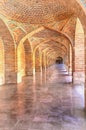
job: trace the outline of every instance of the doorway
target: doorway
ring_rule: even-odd
[[[56,62],[56,64],[63,64],[63,58],[61,57],[57,57]]]

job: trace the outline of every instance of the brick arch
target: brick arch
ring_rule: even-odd
[[[44,51],[45,51],[47,55],[48,55],[54,59],[56,59],[56,56],[59,55],[63,55],[63,58],[66,54],[66,53],[62,51],[61,53],[61,48],[56,47],[58,46],[53,47],[52,45],[52,47],[48,46],[46,46],[46,48],[41,49],[42,55]],[[43,64],[45,62],[43,60],[45,59],[42,59]],[[54,54],[53,56],[51,55]],[[58,53],[57,54],[57,52],[58,52]]]
[[[40,28],[34,31],[29,34],[28,34],[21,40],[25,40],[26,37],[31,38],[29,37],[41,38],[47,40],[47,39],[51,39],[57,41],[57,42],[65,44],[66,48],[68,45],[66,44],[70,44],[73,49],[73,44],[74,44],[73,40],[66,34],[61,31],[56,31],[56,30],[49,27],[46,27],[42,28],[44,27]]]
[[[42,67],[44,67],[46,66],[42,64],[46,64],[43,62],[47,62],[42,60],[44,60],[43,56],[43,52],[46,51],[48,56],[49,55],[52,53],[57,52],[57,49],[56,48],[52,48],[49,46],[47,46],[46,50],[45,48],[41,50],[40,51],[39,46],[36,46],[35,50],[34,48],[34,58],[35,56],[34,61],[34,65],[35,71],[42,71]],[[59,50],[61,49],[60,47]],[[59,54],[61,55],[60,52]],[[56,56],[58,55],[57,53]],[[55,59],[55,54],[54,57]],[[55,47],[57,47],[56,45]],[[50,54],[50,52],[51,52],[51,53]]]
[[[31,35],[36,37],[40,37],[40,33],[42,38],[44,38],[46,41],[48,39],[54,40],[60,43],[61,43],[66,46],[68,50],[68,46],[71,46],[71,49],[72,49],[72,55],[74,53],[74,48],[73,48],[74,43],[73,40],[69,36],[64,33],[62,31],[56,31],[57,30],[51,29],[50,27],[44,27],[44,29],[42,29],[36,32],[34,34]],[[72,66],[72,75],[73,75],[73,72],[74,70],[73,70],[73,66]],[[47,31],[49,31],[50,35],[46,31],[44,31],[46,29]],[[74,61],[73,56],[72,56],[72,62]],[[44,33],[45,35],[42,35]],[[44,33],[45,32],[45,33]],[[46,34],[45,33],[46,33]],[[52,35],[52,36],[51,36]]]
[[[46,51],[51,51],[56,53],[56,55],[61,54],[62,54],[61,51],[60,47],[59,50],[58,48],[59,53],[57,53],[57,49],[55,48],[53,49],[49,47],[48,46]],[[45,50],[44,48],[43,52]],[[47,53],[48,55],[48,52]],[[65,54],[65,53],[64,52],[64,54]]]
[[[16,83],[17,79],[16,74],[16,61],[15,48],[14,41],[11,34],[10,33],[9,29],[7,27],[1,18],[0,19],[0,36],[2,40],[3,47],[2,48],[4,51],[4,58],[3,56],[4,60],[3,58],[4,64],[4,82],[3,83],[7,84],[12,83]]]
[[[42,50],[42,69],[43,67],[46,71],[46,67],[47,67],[52,64],[56,62],[54,62],[56,60],[54,60],[56,56],[57,54],[58,56],[58,54],[54,52],[58,50],[53,49],[49,47],[48,47]],[[49,61],[47,60],[53,61],[52,63],[51,61],[49,65],[47,61]],[[54,55],[54,57],[51,56]]]
[[[65,57],[63,55],[59,53],[60,54],[56,54],[55,55],[54,50],[50,49],[52,50],[47,51],[46,54],[47,59],[46,63],[47,61],[46,67],[47,67],[55,63],[57,56]],[[52,57],[52,55],[54,52],[54,57]],[[49,61],[51,62],[48,62]]]
[[[41,38],[44,38],[46,41],[47,39],[51,39],[54,40],[65,45],[67,48],[68,49],[68,46],[71,46],[71,49],[72,49],[72,54],[74,54],[74,48],[73,48],[74,43],[73,40],[70,37],[62,32],[61,31],[56,31],[56,30],[52,29],[50,27],[45,27],[45,29],[43,29],[35,33],[33,36],[35,37],[41,37]],[[72,76],[74,71],[73,62],[74,61],[73,55],[72,55]],[[42,35],[44,33],[45,35]],[[46,29],[46,31],[45,30]],[[50,32],[48,33],[48,32]],[[50,34],[49,33],[50,33]]]
[[[64,61],[65,64],[69,72],[70,67],[72,68],[71,65],[72,67],[71,63],[72,65],[71,59],[69,53],[69,51],[67,55],[64,54],[66,53],[62,54],[64,53],[60,53],[61,51],[58,53],[60,54],[54,54],[54,55],[53,59],[54,57],[56,61],[55,55],[58,56],[59,56],[63,57]],[[54,48],[54,49],[53,51],[51,47],[49,50],[48,48],[48,51],[51,51],[54,52],[58,50]],[[48,53],[48,54],[51,59],[51,53]],[[47,63],[43,61],[43,64],[46,64]],[[47,49],[45,49],[41,51],[45,51],[46,50],[47,51]],[[43,65],[44,67],[45,69],[46,67],[47,66]],[[42,58],[45,59],[47,58]],[[54,61],[53,63],[55,63]],[[72,55],[72,54],[71,53],[71,55]],[[70,69],[70,71],[71,71],[71,70]],[[70,65],[70,66],[69,66],[69,65]]]
[[[57,51],[57,49],[55,49],[58,46],[58,44],[64,45],[60,43],[57,43],[56,41],[53,40],[51,41],[51,40],[46,40],[41,43],[40,44],[36,45],[34,49],[34,55],[35,55],[35,53],[37,51],[38,48],[41,48],[41,52],[43,52],[45,50],[47,51],[47,49],[49,49],[50,46],[50,49],[53,48],[53,50]],[[67,53],[67,48],[66,47],[64,49],[61,49],[60,47],[57,48],[60,50],[61,53],[61,50],[63,51],[64,53]],[[42,63],[45,64],[46,61],[43,61],[45,58],[42,58]],[[49,44],[49,42],[55,42],[55,46],[54,43],[53,44]],[[42,46],[45,46],[45,48],[41,48]],[[39,67],[39,71],[41,67]],[[48,48],[46,47],[49,46]],[[44,66],[44,65],[41,65]],[[54,47],[54,48],[53,47]],[[46,49],[45,49],[46,48]],[[35,61],[35,60],[34,60]],[[35,64],[35,63],[34,63]]]
[[[58,40],[60,40],[61,39],[56,39],[60,42],[63,42],[62,41],[62,39],[63,39],[69,43],[69,45],[70,43],[72,47],[73,44],[72,39],[65,34],[60,31],[57,31],[48,27],[45,27],[43,26],[35,30],[30,33],[26,34],[20,41],[20,42],[24,42],[26,39],[31,37],[34,36],[34,37],[39,34],[39,33],[44,31],[45,30],[49,31],[50,34],[52,34],[52,39],[54,39],[58,37],[58,36],[62,38],[61,41]],[[51,35],[47,38],[47,39],[51,38]],[[42,37],[46,39],[46,34],[45,37]],[[39,35],[39,37],[40,37],[40,36]]]
[[[39,47],[42,43],[38,45],[34,48],[33,55],[33,63],[34,61],[33,65],[34,71],[33,73],[35,73],[35,71],[41,71],[42,67],[41,69],[42,66],[42,62],[41,64],[42,60],[42,51],[39,50]],[[44,43],[49,42],[49,40],[47,41]]]
[[[53,49],[50,50],[45,54],[51,56],[53,52],[54,54],[55,50],[51,50]],[[61,53],[57,54],[57,52],[53,58],[55,58],[59,55],[61,55],[63,58],[63,55]]]
[[[58,46],[59,43],[60,45],[60,43],[55,42],[57,41],[52,40],[48,41],[44,42],[46,43],[41,43],[37,45],[34,49],[35,52],[37,48],[45,48],[48,46],[51,48],[55,47],[53,48],[57,47],[56,48],[60,49],[61,52],[61,50],[66,53],[67,53],[67,49],[64,45],[65,48],[64,49]],[[50,42],[50,43],[49,44],[49,42]],[[62,45],[63,44],[61,44],[61,45]],[[43,49],[41,49],[41,50],[42,50]]]
[[[73,49],[73,42],[71,38],[62,32],[61,31],[57,31],[48,27],[45,27],[43,26],[39,28],[27,34],[25,34],[27,35],[23,37],[20,41],[20,43],[25,41],[26,39],[31,38],[31,37],[36,35],[36,34],[41,32],[45,30],[45,29],[52,33],[52,39],[51,36],[47,38],[45,34],[45,39],[44,37],[45,41],[44,42],[48,40],[49,40],[49,38],[52,40],[54,40],[60,43],[62,43],[67,49],[68,44],[67,46],[68,43],[70,45],[72,49],[72,54],[74,50]],[[34,55],[33,57],[33,74],[35,72],[34,67],[34,63],[35,59],[34,61]],[[73,71],[73,66],[72,69]],[[58,36],[58,37],[57,38],[57,36]],[[40,44],[40,43],[39,42],[39,44]],[[66,43],[67,43],[67,44],[66,45]],[[72,57],[72,59],[73,59],[73,58]]]
[[[41,45],[45,45],[46,47],[47,44],[51,46],[53,44],[48,43],[51,42],[55,42],[55,45],[58,45],[59,44],[65,48],[61,50],[64,50],[66,53],[68,49],[65,45],[65,44],[58,42],[58,40],[54,39],[50,38],[52,39],[46,39],[43,41],[39,43],[34,47],[33,52],[35,52],[37,48],[43,46]]]
[[[49,53],[50,52],[54,52],[58,50],[56,49],[57,50],[50,48],[44,48],[46,49],[42,50],[42,52],[48,55]],[[58,55],[57,52],[56,55]]]

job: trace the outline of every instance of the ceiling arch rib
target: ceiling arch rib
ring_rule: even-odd
[[[56,50],[51,48],[46,48],[41,51],[43,52],[47,52],[48,55],[48,52],[52,52],[57,55],[60,54],[60,55],[64,55],[65,54],[61,53],[60,49],[58,53],[57,52],[57,48]],[[54,55],[53,55],[54,57],[56,56]]]
[[[65,53],[60,51],[62,50],[57,48],[52,48],[49,46],[46,48],[44,48],[40,51],[42,52],[46,51],[44,52],[49,51],[53,51],[55,54],[53,55],[54,57],[56,53],[57,54],[61,54],[65,56]]]
[[[66,54],[67,52],[64,47],[63,49],[61,45],[60,47],[55,41],[54,45],[52,41],[51,40],[49,44],[49,42],[44,44],[40,44],[39,46],[40,48],[48,46],[53,47],[59,48],[65,52]]]
[[[59,47],[52,45],[51,46],[47,45],[47,46],[40,47],[38,48],[42,50],[41,51],[45,49],[46,48],[50,48],[51,49],[52,47],[53,51],[54,49],[57,54],[59,50],[61,52],[65,54],[67,53]]]
[[[52,49],[51,51],[47,52],[46,55],[51,58],[52,56],[52,59],[56,60],[57,58],[57,57],[61,56],[62,58],[65,57],[61,54],[59,53],[58,55],[56,52],[56,55]],[[54,53],[54,57],[53,55]]]
[[[60,50],[60,54],[61,52],[61,50],[59,48],[58,50],[55,48],[51,48],[49,45],[47,48],[43,48],[41,51],[43,54],[43,52],[52,51],[57,54]],[[41,49],[39,48],[38,48],[39,50]]]
[[[63,54],[61,55],[65,56],[65,53],[59,51],[61,50],[58,50],[58,51],[54,49],[49,49],[49,48],[45,51],[49,51],[52,50],[55,54],[59,55],[57,54]],[[44,51],[46,49],[41,50]]]
[[[68,49],[67,48],[64,44],[59,42],[55,39],[56,40],[52,39],[45,39],[45,40],[39,43],[36,44],[38,45],[34,45],[36,46],[32,49],[36,49],[37,47],[42,45],[43,43],[44,45],[47,44],[51,45],[51,43],[52,41],[54,45],[54,43],[61,47],[67,52]]]
[[[56,42],[52,40],[53,41],[46,41],[45,43],[41,43],[36,46],[34,50],[35,52],[37,48],[40,47],[40,48],[44,46],[45,47],[47,46],[45,45],[53,47],[58,47],[59,48],[66,53],[67,53],[67,49],[66,51],[65,48],[61,48],[64,46],[57,46],[60,45]]]
[[[53,49],[50,50],[49,48],[49,51],[53,51],[56,55],[61,54],[63,55],[59,50],[57,54],[57,49],[56,51]]]
[[[44,30],[42,30],[38,32],[31,36],[36,37],[45,38],[49,38],[54,37],[52,38],[57,38],[61,39],[62,42],[63,40],[67,42],[69,45],[70,43],[72,47],[73,46],[73,42],[71,38],[68,36],[66,35],[68,34],[65,34],[61,31],[57,31],[48,27],[44,27]]]
[[[75,15],[73,15],[67,22],[61,31],[61,32],[67,36],[68,38],[69,36],[71,40],[72,39],[73,44],[75,40],[75,32],[76,28],[77,16]]]
[[[65,34],[61,34],[61,32],[58,32],[54,30],[51,30],[51,29],[45,29],[45,27],[38,28],[37,30],[33,31],[25,36],[25,37],[22,38],[20,41],[20,42],[24,42],[26,38],[27,39],[28,38],[29,39],[30,37],[34,37],[35,36],[37,38],[38,37],[38,38],[43,38],[44,39],[45,38],[45,39],[49,39],[50,38],[51,39],[57,40],[57,42],[61,42],[62,43],[63,42],[64,43],[64,42],[68,42],[66,44],[71,44],[72,47],[72,41]],[[40,35],[41,33],[43,33],[43,36],[40,37],[40,36],[37,36],[37,35]],[[50,32],[50,35],[49,35]],[[45,33],[46,32],[46,33]],[[45,35],[44,34],[45,34]]]

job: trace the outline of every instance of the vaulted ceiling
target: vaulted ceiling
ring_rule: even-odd
[[[56,54],[61,53],[65,56],[68,52],[68,49],[69,45],[74,43],[75,36],[75,32],[76,22],[78,16],[80,12],[80,9],[76,0],[70,0],[68,3],[68,0],[18,0],[0,0],[0,19],[1,17],[9,28],[14,39],[15,44],[17,45],[21,42],[23,42],[27,39],[28,39],[33,50],[38,45],[40,46],[38,46],[41,50],[42,51],[47,48],[49,50],[53,49]],[[82,4],[83,7],[85,3],[82,3],[84,2],[78,0],[78,2]],[[59,47],[58,45],[59,43]]]

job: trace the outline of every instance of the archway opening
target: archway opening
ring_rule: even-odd
[[[61,57],[57,57],[56,62],[56,64],[63,64],[63,58]]]

